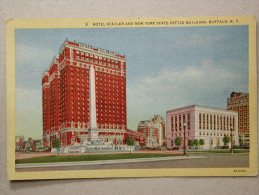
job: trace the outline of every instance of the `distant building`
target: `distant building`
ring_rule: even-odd
[[[249,94],[247,93],[242,93],[232,92],[227,100],[227,109],[230,110],[238,112],[238,119],[239,117],[238,126],[238,130],[240,142],[241,147],[249,147],[250,140],[249,137]]]
[[[22,151],[23,150],[24,136],[16,136],[16,151]]]
[[[238,134],[238,113],[233,111],[229,111],[224,109],[213,108],[209,107],[192,105],[185,107],[168,111],[167,110],[166,116],[166,120],[167,124],[166,128],[167,132],[167,147],[170,148],[177,147],[175,143],[175,139],[179,136],[182,140],[182,148],[184,144],[184,129],[186,133],[186,146],[188,146],[188,141],[197,139],[198,140],[202,139],[205,141],[205,145],[201,147],[204,149],[213,149],[224,145],[223,139],[225,135],[230,137],[233,136],[233,145],[239,145]]]
[[[23,144],[24,140],[24,136],[16,136],[16,146],[21,146]]]
[[[28,140],[29,143],[32,143],[33,142],[33,138],[31,137],[29,137]]]
[[[139,125],[138,123],[138,128],[137,132],[138,132],[145,135],[147,138],[146,146],[149,147],[157,147],[162,146],[165,142],[165,125],[163,117],[159,115],[155,115],[153,119],[151,120],[140,121]]]
[[[41,139],[36,139],[38,140],[33,140],[32,148],[32,152],[34,152],[43,151],[44,147],[43,140]]]

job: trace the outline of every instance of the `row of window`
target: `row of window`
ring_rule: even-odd
[[[213,132],[208,133],[207,131],[207,133],[203,132],[204,133],[200,132],[199,135],[202,136],[200,135],[206,136],[204,135],[211,136],[222,136],[220,137],[227,136],[233,136],[234,138],[235,134],[233,132],[232,135],[228,133],[211,133]]]
[[[110,115],[110,117],[106,119],[97,119],[97,122],[103,123],[102,122],[118,123],[121,121],[123,123],[126,121],[122,118],[123,119],[117,118],[114,117],[113,119]],[[87,121],[89,121],[89,117],[81,116],[76,116],[78,117],[71,116],[71,120],[74,121],[85,121],[87,118]]]
[[[102,61],[94,60],[84,57],[76,56],[76,60],[86,61],[87,62],[96,64],[104,66],[108,65],[107,66],[109,67],[119,69],[119,67],[120,66],[109,63],[107,63]]]
[[[173,132],[172,137],[176,137],[180,136],[180,137],[185,135],[183,134],[185,133],[174,133]],[[186,136],[190,136],[190,132],[188,132],[187,131]]]
[[[77,54],[81,56],[89,56],[89,57],[97,59],[106,61],[107,60],[109,62],[115,63],[113,62],[118,63],[118,60],[111,59],[109,58],[103,57],[96,55],[90,54],[86,52],[81,51],[81,52],[77,50],[76,49],[76,54]]]
[[[67,69],[67,66],[62,69],[61,72],[61,78],[64,74],[65,80],[68,73],[71,76],[79,74],[80,76],[82,73],[83,77],[87,77],[89,74],[89,64],[82,64],[82,67],[81,64],[82,63],[77,62],[79,63],[73,62],[76,64],[74,65],[70,65],[70,69]],[[108,73],[108,75],[112,74],[113,75],[121,76],[121,72],[117,70],[113,70],[108,68],[106,68],[95,66],[95,70],[99,72]],[[111,68],[114,68],[116,66],[111,66]],[[123,73],[123,76],[125,76],[125,73]],[[85,71],[84,67],[85,68],[87,68]],[[116,67],[117,69],[119,68],[117,67]],[[75,66],[77,67],[72,67]],[[69,72],[66,71],[68,70]],[[123,69],[122,67],[121,69]]]
[[[185,130],[182,128],[187,128],[187,130],[190,130],[190,113],[187,113],[187,122],[186,119],[186,114],[180,115],[171,116],[171,127],[172,131],[176,131],[180,130],[178,131]]]
[[[222,115],[212,114],[199,113],[199,129],[219,130],[235,130],[235,117],[231,116],[226,116]]]

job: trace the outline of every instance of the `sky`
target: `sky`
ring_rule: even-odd
[[[162,115],[165,120],[166,111],[194,104],[220,108],[227,108],[227,99],[232,91],[248,93],[248,26],[242,26],[184,27],[131,28],[117,28],[51,29],[16,29],[15,36],[16,80],[16,135],[24,135],[27,140],[29,136],[35,139],[42,138],[42,107],[41,80],[43,72],[48,68],[53,57],[58,56],[58,51],[66,38],[70,41],[82,42],[100,48],[107,49],[126,56],[127,127],[132,130],[137,130],[138,123],[142,120],[152,119],[156,115]]]

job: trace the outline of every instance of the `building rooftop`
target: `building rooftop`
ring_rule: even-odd
[[[167,111],[167,113],[173,111],[184,109],[191,108],[189,109],[194,108],[192,109],[198,108],[207,109],[211,109],[221,111],[226,111],[236,113],[235,111],[231,111],[226,109],[213,107],[207,106],[193,105],[189,105],[191,106],[187,106],[183,107],[170,110]]]
[[[62,52],[64,46],[67,45],[76,46],[74,47],[82,48],[91,52],[97,52],[101,54],[107,55],[108,56],[120,58],[124,60],[125,59],[125,55],[121,55],[118,53],[108,50],[96,47],[96,48],[91,45],[89,45],[84,43],[76,42],[75,39],[73,43],[73,41],[70,41],[66,39],[60,48],[59,53],[61,53],[61,50]]]

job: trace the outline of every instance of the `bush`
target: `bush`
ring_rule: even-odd
[[[175,145],[179,147],[180,146],[182,142],[182,138],[178,137],[175,139]]]
[[[222,146],[222,149],[229,149],[229,146]]]
[[[202,139],[200,139],[199,142],[200,145],[204,145],[205,143],[206,142]]]
[[[190,147],[194,146],[194,140],[189,140],[188,142],[188,146],[192,146]]]
[[[239,145],[235,145],[234,144],[233,149],[240,149],[240,146]]]
[[[223,139],[224,145],[226,146],[230,141],[230,137],[225,135]]]

